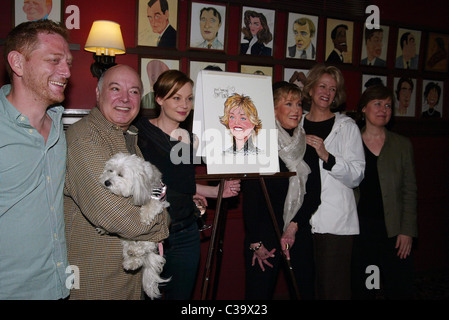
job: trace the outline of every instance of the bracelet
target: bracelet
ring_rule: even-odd
[[[259,250],[262,245],[262,241],[259,241],[258,246],[256,247],[251,247],[250,245],[249,249],[250,251],[254,251],[254,252],[258,250]]]

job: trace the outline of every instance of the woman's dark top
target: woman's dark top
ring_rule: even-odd
[[[193,196],[196,192],[195,169],[193,159],[194,152],[192,142],[188,145],[183,142],[170,140],[170,136],[165,133],[157,127],[149,122],[148,118],[142,118],[137,121],[136,126],[139,130],[138,139],[138,145],[145,159],[157,167],[162,174],[162,180],[167,186],[167,200],[170,204],[168,210],[171,220],[170,232],[174,232],[189,226],[196,218]],[[170,155],[175,152],[179,153],[174,157],[177,159],[183,159],[183,162],[176,164],[172,162]],[[190,132],[190,141],[193,141],[193,136]]]
[[[261,241],[274,234],[274,228],[260,184],[258,180],[243,180],[242,182],[244,219],[247,239],[250,243],[255,243]],[[311,172],[318,172],[318,179],[310,179],[310,173],[306,185],[306,194],[302,205],[292,221],[297,222],[299,228],[304,227],[310,228],[309,220],[311,216],[317,209],[320,204],[320,197],[321,187],[318,164],[318,159],[313,163],[306,163],[311,167],[317,167]],[[281,233],[283,228],[283,213],[285,198],[288,192],[289,178],[266,178],[265,182],[270,199]],[[279,162],[280,172],[287,172],[289,171],[284,162],[279,157]],[[285,130],[291,135],[293,135],[293,130]],[[319,188],[313,192],[307,190]]]

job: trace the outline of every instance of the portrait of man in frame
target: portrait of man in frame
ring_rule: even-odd
[[[354,24],[352,21],[339,20],[335,19],[327,19],[326,32],[326,39],[325,62],[336,63],[334,64],[343,63],[352,63]]]
[[[296,13],[289,13],[288,23],[287,28],[286,57],[290,58],[312,60],[316,60],[316,46],[318,26],[318,17],[316,16],[305,15]]]
[[[226,5],[221,5],[196,2],[192,2],[191,7],[190,30],[190,48],[196,48],[214,50],[224,50],[226,23]]]
[[[149,46],[163,48],[176,48],[177,44],[177,26],[178,0],[139,0],[138,4],[137,41],[137,46]]]
[[[56,22],[62,22],[62,11],[63,5],[62,0],[15,0],[13,2],[13,6],[14,18],[13,16],[14,27],[23,22],[39,20],[50,19]]]

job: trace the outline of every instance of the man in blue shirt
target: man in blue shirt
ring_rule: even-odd
[[[69,295],[67,251],[64,230],[63,194],[66,160],[66,142],[61,119],[63,110],[62,106],[58,106],[64,99],[64,92],[70,73],[72,58],[68,45],[68,32],[66,28],[49,20],[22,23],[8,34],[4,48],[7,70],[12,84],[0,88],[0,285],[0,299],[63,299]]]

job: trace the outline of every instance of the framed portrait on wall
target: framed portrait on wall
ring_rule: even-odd
[[[362,74],[362,83],[361,85],[362,93],[369,87],[375,85],[382,85],[387,86],[387,76],[379,75],[366,74]]]
[[[318,17],[316,16],[306,15],[298,13],[289,13],[288,18],[287,27],[286,54],[285,58],[316,60],[316,46],[318,30]]]
[[[415,117],[416,97],[416,79],[405,76],[400,77],[394,77],[394,84],[393,88],[396,100],[395,105],[394,116],[399,117]]]
[[[27,0],[13,0],[13,25],[14,27],[23,22],[48,19],[52,20],[56,22],[61,22],[63,15],[63,0],[33,0],[35,1]]]
[[[380,67],[386,67],[387,54],[388,48],[389,30],[388,26],[381,25],[379,29],[372,29],[364,28],[362,44],[361,57],[360,65],[364,65]]]
[[[217,50],[221,51],[225,50],[227,6],[226,5],[214,4],[207,2],[200,2],[192,1],[191,5],[190,24],[189,48],[196,48],[208,50]]]
[[[226,64],[225,62],[203,61],[190,61],[189,66],[189,76],[194,82],[194,86],[196,85],[196,81],[198,74],[201,70],[223,71],[226,71]]]
[[[246,74],[262,75],[267,76],[273,77],[273,67],[269,66],[251,65],[246,65],[242,64],[241,66],[240,64],[240,72]]]
[[[177,44],[178,9],[178,0],[138,0],[137,15],[137,46],[147,46],[163,48],[176,48]]]
[[[154,96],[153,86],[156,81],[161,73],[168,70],[180,70],[180,60],[173,60],[157,58],[141,57],[139,59],[139,69],[141,78],[143,85],[144,90],[141,102],[141,109],[155,109]]]
[[[303,88],[305,84],[306,78],[309,70],[305,69],[285,68],[284,69],[284,75],[283,80],[297,85],[298,87]]]
[[[426,51],[426,57],[424,67],[425,71],[445,72],[449,71],[448,70],[449,48],[449,35],[447,34],[429,33],[428,41]]]
[[[404,69],[417,70],[419,66],[419,57],[421,38],[421,31],[412,30],[406,29],[399,29],[396,50],[396,56],[395,67],[399,69]]]
[[[326,38],[325,45],[326,43],[325,55],[325,62],[330,63],[352,63],[354,28],[354,24],[352,21],[340,20],[328,18],[326,26]]]
[[[241,28],[240,47],[240,54],[245,55],[244,54],[262,56],[273,56],[273,45],[275,21],[275,10],[266,9],[242,6]]]
[[[422,93],[422,101],[421,118],[442,118],[443,114],[443,103],[444,85],[444,81],[427,80],[423,80]]]

